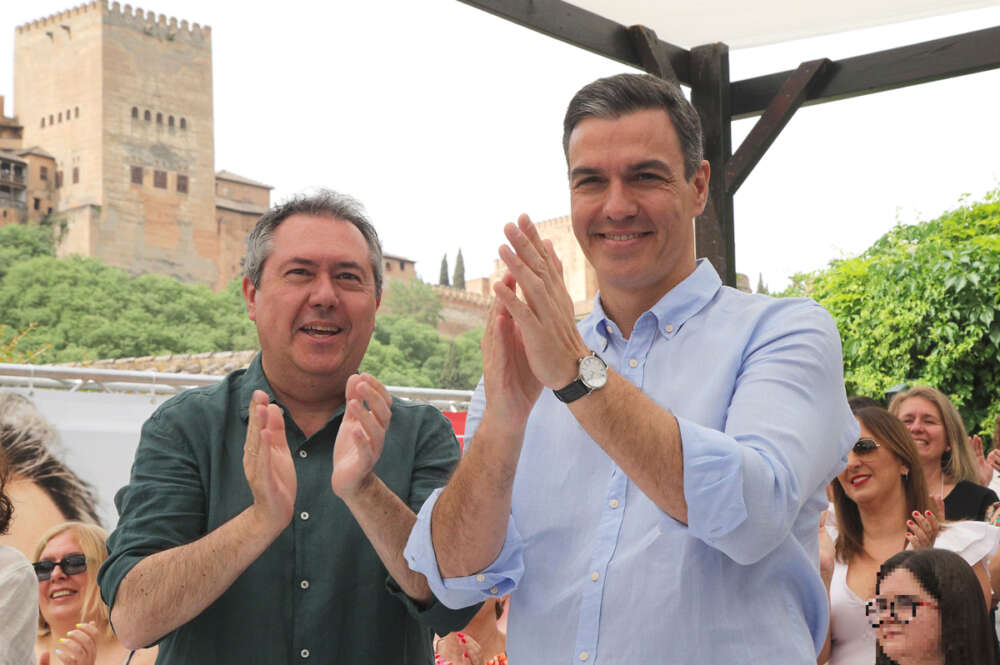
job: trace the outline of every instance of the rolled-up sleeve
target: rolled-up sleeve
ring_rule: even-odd
[[[847,407],[843,383],[841,346],[835,324],[827,312],[811,301],[802,301],[764,324],[747,347],[727,413],[724,431],[714,430],[678,417],[683,449],[684,492],[688,510],[688,524],[691,534],[743,565],[758,562],[786,539],[806,500],[846,466],[846,453],[859,430]]]
[[[441,491],[434,491],[421,508],[404,550],[404,556],[412,570],[424,575],[433,594],[445,606],[454,609],[469,606],[491,597],[499,597],[510,593],[516,588],[524,572],[523,543],[514,523],[513,516],[508,522],[504,544],[499,554],[492,564],[482,571],[466,577],[442,578],[438,567],[431,537],[431,519],[434,507]]]

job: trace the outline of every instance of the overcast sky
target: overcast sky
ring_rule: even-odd
[[[364,2],[308,2],[295,0],[261,5],[224,1],[154,0],[144,9],[212,26],[215,105],[215,166],[273,185],[272,201],[310,187],[325,186],[355,195],[369,207],[387,252],[415,259],[420,276],[436,282],[441,256],[463,250],[467,278],[491,273],[503,223],[526,211],[537,221],[568,214],[568,197],[560,137],[564,107],[575,90],[595,78],[627,70],[624,66],[522,28],[452,0],[368,0]],[[833,258],[862,251],[895,223],[931,218],[956,205],[962,193],[977,198],[1000,183],[1000,70],[800,109],[735,198],[737,267],[756,287],[758,272],[772,289],[782,287],[793,272],[820,268]],[[731,52],[732,80],[794,68],[799,62],[822,57],[838,59],[1000,24],[1000,6],[933,19]],[[72,6],[61,0],[4,1],[0,21],[0,88],[11,114],[14,27]],[[734,151],[755,121],[734,123]]]

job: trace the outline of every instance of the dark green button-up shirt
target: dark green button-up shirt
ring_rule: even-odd
[[[331,490],[332,449],[344,410],[341,406],[322,429],[307,439],[284,409],[287,438],[296,469],[298,484],[293,520],[278,537],[203,614],[161,639],[158,664],[334,664],[383,665],[432,663],[432,630],[442,634],[463,627],[477,608],[452,611],[437,603],[422,609],[399,590],[349,510]],[[163,404],[144,425],[129,484],[115,496],[120,520],[108,543],[109,557],[99,572],[100,593],[110,608],[123,577],[145,556],[194,541],[237,515],[252,504],[252,495],[244,475],[242,460],[251,394],[258,388],[275,397],[263,372],[259,354],[247,370],[234,372],[217,385],[189,390]],[[448,422],[434,407],[393,400],[391,423],[374,473],[416,512],[433,489],[443,486],[457,463],[460,449]],[[195,584],[199,581],[171,579],[168,574],[163,584]]]

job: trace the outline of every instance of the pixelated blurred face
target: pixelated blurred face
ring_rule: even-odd
[[[879,585],[880,594],[876,600],[879,604],[877,638],[884,652],[899,664],[944,662],[941,646],[941,617],[936,600],[926,591],[912,572],[903,568],[897,568],[888,574]]]
[[[13,547],[29,558],[33,556],[34,550],[42,535],[52,527],[67,520],[47,493],[32,481],[14,476],[9,482],[5,491],[14,506],[13,516],[8,532],[0,537],[0,545],[7,545]]]
[[[48,580],[39,581],[39,610],[48,623],[81,621],[84,598],[91,575],[90,567],[83,572],[75,574],[67,574],[61,566],[55,566]],[[39,561],[61,562],[68,555],[83,554],[74,532],[66,531],[53,537],[46,545],[39,557]]]
[[[915,442],[921,461],[925,464],[929,462],[939,463],[943,453],[951,449],[947,441],[947,435],[940,412],[934,403],[922,397],[914,396],[903,401],[900,405],[897,415],[910,432]]]
[[[859,421],[861,439],[871,439],[880,445],[876,448],[868,452],[861,453],[851,450],[848,455],[848,465],[838,476],[838,480],[849,498],[859,505],[875,501],[884,501],[895,492],[905,493],[900,479],[904,472],[908,472],[907,466]]]

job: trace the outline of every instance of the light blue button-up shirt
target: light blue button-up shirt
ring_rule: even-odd
[[[578,325],[584,340],[612,368],[677,417],[682,439],[684,488],[689,524],[677,522],[648,499],[595,442],[550,391],[543,391],[529,418],[514,485],[512,509],[504,547],[492,566],[470,577],[441,579],[429,532],[437,492],[424,504],[404,553],[412,569],[425,575],[434,594],[446,605],[456,607],[512,592],[507,645],[510,662],[520,665],[589,664],[805,665],[814,663],[828,626],[828,602],[818,571],[817,529],[820,511],[826,506],[824,487],[846,464],[846,454],[859,432],[845,400],[840,340],[832,317],[813,301],[749,295],[723,286],[712,266],[702,259],[695,271],[639,318],[628,340],[604,313],[598,295],[593,313]],[[467,441],[473,438],[485,405],[481,383],[473,398],[467,425]]]

